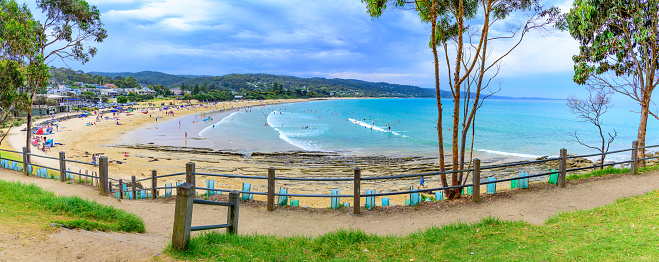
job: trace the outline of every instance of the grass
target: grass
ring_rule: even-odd
[[[585,179],[593,177],[598,177],[607,175],[612,174],[626,174],[631,172],[630,168],[615,168],[612,166],[602,169],[598,169],[591,172],[585,173],[578,173],[567,175],[566,179],[567,181],[574,180]],[[655,170],[659,170],[659,165],[654,165],[650,166],[640,167],[636,170],[639,174],[642,173]]]
[[[559,214],[551,218],[543,225],[535,225],[518,221],[505,221],[495,218],[486,218],[473,224],[458,223],[425,229],[405,236],[378,236],[358,230],[339,230],[316,237],[280,237],[269,235],[229,235],[217,232],[207,232],[192,238],[188,249],[181,251],[168,247],[165,252],[177,259],[189,260],[236,261],[448,261],[456,260],[477,261],[582,261],[659,260],[659,207],[655,204],[659,199],[659,190],[640,196],[621,199],[610,205],[593,209]],[[575,180],[607,175],[629,173],[629,168],[617,169],[613,167],[588,173],[570,175],[567,180]],[[638,168],[640,173],[659,169],[659,165]]]
[[[655,204],[659,197],[659,190],[641,196],[622,199],[611,205],[594,209],[560,214],[551,218],[543,225],[534,225],[524,222],[503,221],[495,218],[487,218],[477,223],[469,224],[460,223],[431,228],[405,236],[378,236],[355,230],[340,230],[316,237],[279,237],[267,235],[230,235],[215,232],[205,233],[192,238],[188,250],[177,251],[170,247],[165,251],[176,259],[191,260],[242,261],[380,261],[450,261],[454,260],[479,261],[567,261],[571,260],[586,261],[612,261],[640,259],[652,261],[659,260],[659,230],[655,228],[659,223],[659,208]]]
[[[78,228],[88,230],[131,232],[145,232],[145,225],[141,218],[135,215],[113,207],[100,204],[94,201],[84,200],[78,197],[68,197],[56,196],[53,192],[46,191],[35,185],[26,185],[19,182],[8,182],[0,180],[0,221],[4,221],[16,226],[36,225],[47,226],[51,223],[57,223],[69,228]]]

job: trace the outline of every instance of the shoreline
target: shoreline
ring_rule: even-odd
[[[117,144],[123,135],[130,135],[136,130],[154,126],[156,122],[154,118],[138,111],[131,114],[119,116],[121,125],[116,125],[114,120],[104,120],[93,126],[84,125],[93,118],[72,119],[60,123],[60,130],[53,135],[54,141],[64,144],[45,154],[54,157],[57,151],[65,151],[68,158],[86,162],[90,162],[92,154],[106,155],[109,159],[110,178],[130,181],[130,177],[145,178],[151,175],[151,170],[156,170],[159,175],[184,172],[186,162],[196,162],[197,172],[204,173],[265,176],[269,167],[276,167],[277,176],[318,177],[350,177],[355,166],[361,168],[363,176],[381,176],[397,174],[413,174],[438,172],[437,156],[377,156],[371,155],[343,156],[336,153],[300,151],[273,153],[256,153],[248,156],[240,153],[190,146],[164,146],[134,143],[127,145]],[[174,110],[176,116],[165,116],[163,111],[151,110],[151,115],[168,122],[173,122],[186,117],[193,117],[201,114],[222,113],[222,106],[242,107],[313,101],[308,99],[302,100],[290,100],[235,102],[223,102],[213,106],[179,109]],[[301,194],[329,194],[330,189],[340,189],[347,193],[352,186],[345,183],[316,183],[282,182],[278,186],[288,188],[290,193]],[[240,189],[243,182],[252,183],[252,191],[265,191],[266,187],[265,181],[252,179],[234,179],[198,176],[199,186],[204,186],[204,179],[215,179],[216,188]],[[405,191],[420,184],[417,178],[374,183],[369,181],[363,183],[363,188],[373,189],[379,192],[390,192]],[[503,178],[514,175],[522,171],[542,170],[546,171],[554,165],[537,165],[532,167],[511,169],[491,170],[498,172],[489,174]],[[313,207],[329,207],[329,198],[300,198],[301,205]],[[25,142],[25,133],[14,130],[8,136],[9,145],[19,149]],[[428,177],[425,182],[428,188],[440,187],[439,177]],[[57,167],[56,160],[33,158],[35,163]],[[159,180],[158,184],[182,182],[186,179],[181,176]],[[404,204],[405,195],[391,196],[391,204]],[[82,168],[78,165],[70,165],[72,171],[95,170]],[[264,200],[265,197],[255,196],[255,200]],[[510,159],[502,159],[498,162],[510,162]],[[35,149],[35,154],[44,154]],[[124,152],[128,152],[128,157],[124,157]],[[484,172],[483,177],[490,176]]]

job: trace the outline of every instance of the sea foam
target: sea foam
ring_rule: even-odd
[[[363,122],[352,118],[348,118],[349,121],[355,124],[378,131],[387,133],[391,133],[398,136],[404,137],[408,137],[409,136],[403,135],[394,131],[390,131],[380,127]]]
[[[299,137],[315,137],[321,134],[323,130],[314,129],[292,130],[289,129],[293,127],[289,125],[287,130],[287,128],[285,120],[282,114],[278,111],[272,111],[267,118],[267,124],[279,133],[279,138],[294,146],[306,151],[324,151],[323,147],[319,145],[315,142],[309,140],[299,139]],[[285,116],[289,116],[288,114]]]

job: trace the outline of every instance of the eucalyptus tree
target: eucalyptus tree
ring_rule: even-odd
[[[19,6],[14,0],[0,0],[0,54],[2,57],[0,59],[0,123],[5,121],[16,111],[23,111],[30,108],[31,102],[26,92],[32,83],[28,79],[34,79],[47,74],[47,68],[43,62],[43,58],[38,51],[38,24],[25,4]],[[8,132],[3,135],[1,142],[3,141]]]
[[[438,47],[442,49],[443,58],[449,78],[448,82],[453,96],[453,109],[451,130],[451,169],[456,170],[465,168],[466,144],[471,133],[470,166],[473,148],[474,134],[473,127],[477,110],[481,107],[483,100],[492,93],[484,95],[482,91],[488,89],[493,78],[499,73],[501,60],[515,50],[529,32],[544,29],[560,20],[560,11],[554,7],[544,9],[538,0],[450,0],[446,1],[432,0],[361,0],[367,4],[367,13],[373,17],[379,17],[388,6],[411,10],[418,13],[422,21],[431,24],[429,46],[432,51],[434,64],[435,89],[437,97],[438,116],[437,121],[437,133],[439,145],[439,164],[441,172],[446,170],[444,144],[443,107],[440,94],[440,61]],[[462,173],[453,173],[451,178],[452,186],[464,184],[469,176]],[[492,42],[503,40],[510,44],[496,53],[489,49]],[[450,198],[460,198],[461,190],[455,189],[443,192]],[[491,28],[506,27],[503,31],[490,35]],[[447,175],[440,175],[443,187],[448,186]],[[506,18],[514,14],[522,17],[521,22]],[[493,68],[496,72],[487,73]],[[505,22],[506,26],[498,26]]]
[[[84,64],[90,60],[97,52],[96,48],[92,46],[84,46],[89,41],[100,43],[108,36],[100,19],[100,11],[94,6],[90,6],[85,0],[37,0],[37,8],[42,10],[45,15],[45,20],[38,24],[37,37],[37,46],[39,55],[46,64],[58,59],[65,63],[68,60],[80,61]],[[47,69],[45,75],[41,74],[31,77],[29,81],[31,89],[28,93],[28,97],[31,101],[36,94],[37,90],[43,87],[48,79]],[[31,139],[32,115],[31,108],[27,112],[27,127],[26,144],[29,153],[30,149],[29,145]]]
[[[652,111],[650,107],[653,103],[651,97],[653,92],[659,83],[659,77],[657,73],[659,60],[659,40],[658,36],[659,14],[659,0],[636,1],[632,0],[575,0],[567,19],[569,33],[580,43],[580,53],[573,57],[574,63],[574,82],[581,84],[587,83],[604,88],[609,88],[634,100],[641,106],[637,140],[640,148],[637,152],[639,159],[644,157],[644,150],[648,116],[659,119],[659,112]]]

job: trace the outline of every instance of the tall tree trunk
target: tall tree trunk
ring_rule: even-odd
[[[440,87],[439,67],[437,50],[436,31],[436,0],[432,1],[431,28],[431,43],[432,51],[434,59],[435,81],[436,96],[438,113],[437,126],[438,144],[440,172],[445,172],[445,160],[443,144],[442,119],[443,110],[442,107]],[[448,187],[447,179],[446,178],[446,174],[441,174],[440,176],[442,184],[442,187]],[[444,190],[444,195],[449,196],[449,190]]]
[[[463,19],[464,15],[463,4],[463,0],[458,0],[458,10],[457,25],[458,29],[457,38],[457,42],[456,69],[454,73],[453,91],[454,103],[452,139],[452,170],[458,170],[459,159],[458,150],[458,134],[460,107],[461,77],[460,72],[463,53]],[[457,189],[452,189],[449,195],[449,199],[458,199],[461,195],[461,188],[455,188]],[[455,186],[460,185],[457,173],[452,173],[452,185]]]
[[[645,147],[645,140],[646,134],[647,122],[649,111],[649,101],[641,101],[641,116],[640,121],[637,138],[639,148],[637,152],[638,159],[641,159],[645,157],[645,149],[640,147]],[[638,165],[640,167],[645,166],[645,161],[640,161]],[[644,98],[643,100],[645,100],[645,96]]]
[[[31,106],[27,108],[27,112],[26,141],[26,147],[28,155],[26,156],[28,164],[29,163],[31,163],[31,159],[29,154],[31,151],[31,144],[32,130],[31,132],[32,124],[32,108]],[[28,168],[28,167],[24,165],[24,168]]]

